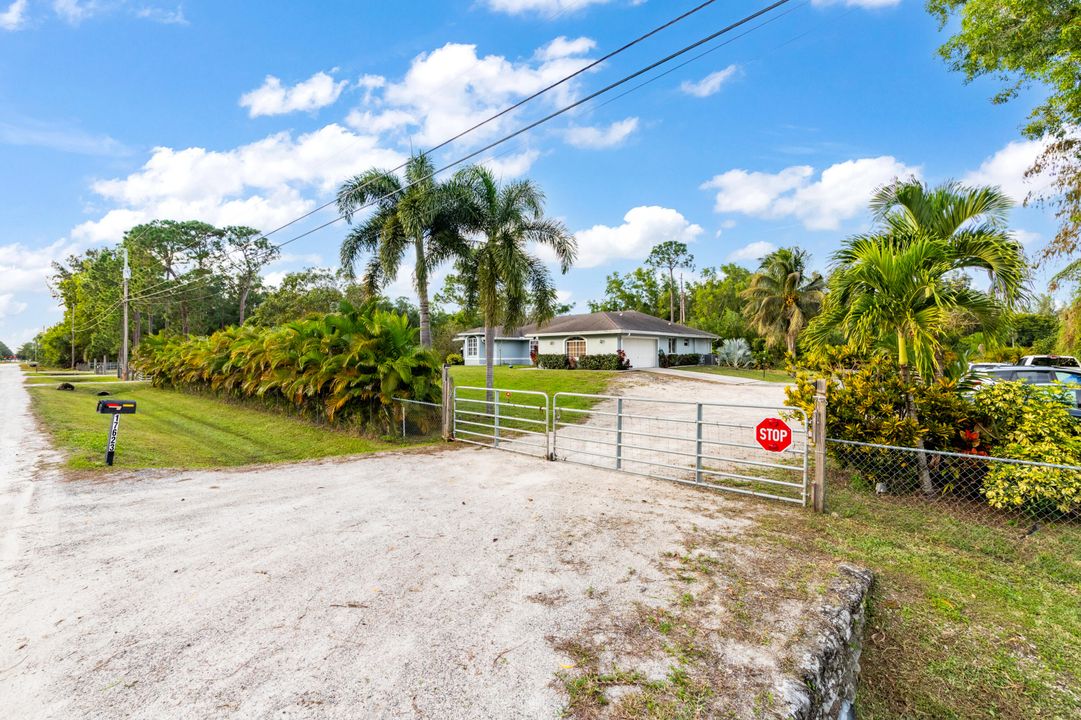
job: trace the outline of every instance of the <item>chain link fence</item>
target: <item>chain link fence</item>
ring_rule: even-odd
[[[1032,533],[1046,525],[1065,525],[1081,528],[1081,467],[963,453],[938,451],[827,438],[827,473],[830,485],[840,484],[849,490],[874,496],[884,502],[931,507],[992,528],[1020,528]]]
[[[391,405],[394,423],[392,433],[407,441],[425,441],[436,440],[442,436],[442,404],[401,398],[395,398]]]

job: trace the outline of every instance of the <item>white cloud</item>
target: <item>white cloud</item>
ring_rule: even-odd
[[[1045,176],[1026,178],[1025,173],[1047,146],[1045,142],[1033,140],[1012,141],[984,160],[977,169],[962,176],[961,182],[967,185],[993,185],[998,186],[1017,203],[1023,203],[1030,192],[1038,192],[1047,188],[1052,180]]]
[[[45,247],[39,248],[29,248],[19,243],[0,244],[0,278],[3,278],[2,287],[5,292],[32,291],[44,291],[48,289],[45,283],[46,278],[52,274],[51,262],[64,260],[71,254],[79,251],[82,247],[65,240],[59,240]]]
[[[1016,229],[1011,231],[1013,238],[1025,246],[1031,246],[1037,243],[1043,239],[1043,237],[1040,233],[1021,229]]]
[[[94,135],[75,127],[18,117],[8,121],[0,120],[0,143],[12,145],[42,147],[60,151],[86,155],[113,156],[125,155],[130,152],[122,143],[106,135]]]
[[[15,300],[13,293],[2,293],[0,296],[0,320],[13,316],[21,314],[29,306],[25,303]]]
[[[0,29],[11,31],[20,29],[25,23],[28,0],[15,0],[2,12],[0,12]]]
[[[406,130],[414,141],[424,145],[434,145],[486,119],[512,102],[545,88],[587,64],[590,60],[583,55],[591,45],[580,38],[573,41],[562,41],[557,48],[551,42],[539,51],[547,58],[516,62],[497,55],[478,56],[476,45],[451,43],[415,57],[404,77],[398,82],[389,82],[376,94],[375,87],[366,105],[378,106],[382,114],[392,110],[414,118]],[[572,80],[545,94],[541,102],[557,105],[565,104],[576,96],[577,86]],[[474,144],[498,134],[510,119],[508,115],[470,134],[468,141]],[[363,123],[364,113],[359,112],[355,119]],[[380,115],[373,112],[371,122]]]
[[[558,36],[549,43],[536,51],[535,57],[543,61],[547,61],[567,57],[583,55],[596,47],[596,42],[592,39],[584,36],[569,40],[566,36]]]
[[[348,84],[348,81],[336,81],[327,73],[321,71],[314,74],[310,78],[291,87],[283,86],[280,79],[271,75],[267,75],[262,86],[243,95],[238,103],[243,107],[248,107],[250,117],[279,115],[297,111],[312,111],[334,103]]]
[[[741,69],[738,65],[732,64],[721,70],[712,73],[698,81],[685,81],[681,83],[680,88],[683,92],[699,98],[703,98],[715,94],[725,83],[739,74]]]
[[[539,150],[527,150],[520,153],[502,157],[491,157],[479,161],[491,170],[497,179],[510,179],[522,176],[530,169],[533,163],[540,155]]]
[[[344,121],[351,127],[363,133],[380,134],[390,131],[399,130],[416,123],[416,118],[411,114],[404,111],[391,109],[380,113],[373,113],[369,111],[362,112],[358,109],[352,109]]]
[[[198,219],[215,224],[244,224],[268,230],[310,210],[314,203],[303,196],[301,191],[311,187],[327,194],[346,178],[368,167],[395,167],[403,161],[403,155],[379,146],[373,136],[356,134],[336,124],[296,137],[285,131],[228,151],[213,151],[196,147],[177,150],[165,147],[156,148],[141,169],[123,178],[99,181],[91,187],[100,197],[118,206],[100,219],[79,225],[71,234],[78,240],[116,240],[130,225],[155,218]]]
[[[95,0],[53,0],[53,10],[60,18],[72,25],[77,25],[100,10],[100,4]]]
[[[716,190],[715,211],[725,213],[738,213],[767,218],[793,217],[799,220],[809,230],[834,230],[844,221],[867,212],[867,204],[874,190],[896,178],[921,177],[920,167],[906,165],[890,155],[846,161],[835,164],[823,170],[818,180],[813,180],[814,170],[811,166],[792,166],[775,173],[751,172],[740,169],[731,170],[716,176],[702,185],[702,189]]]
[[[610,0],[486,0],[487,6],[492,10],[514,15],[528,13],[534,13],[550,17],[554,17],[565,12],[573,12],[584,9],[592,5],[606,3]]]
[[[168,10],[163,8],[145,7],[139,8],[135,13],[137,17],[162,24],[183,25],[185,26],[190,24],[184,14],[182,6],[178,6],[175,10]]]
[[[694,242],[704,231],[699,225],[691,223],[680,213],[673,209],[656,206],[638,206],[625,213],[623,224],[615,227],[599,225],[575,233],[578,245],[578,258],[575,264],[576,268],[596,267],[615,259],[644,259],[655,244],[670,240],[688,243]]]
[[[590,149],[603,149],[617,146],[626,140],[638,127],[638,117],[631,117],[613,123],[606,128],[602,128],[587,126],[572,127],[566,130],[565,135],[566,140],[569,144],[579,148]]]
[[[875,9],[879,8],[892,7],[900,4],[901,0],[812,0],[812,5],[820,7],[841,4],[847,7],[857,7],[867,9]]]
[[[777,246],[767,241],[756,241],[739,248],[728,255],[728,260],[733,262],[748,261],[757,261],[771,252],[777,249]]]

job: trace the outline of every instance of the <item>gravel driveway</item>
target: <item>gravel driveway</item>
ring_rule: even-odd
[[[6,420],[4,456],[14,440],[29,443],[24,454],[0,467],[0,539],[0,707],[12,718],[358,718],[558,718],[568,699],[555,675],[574,664],[552,639],[577,635],[600,614],[673,602],[673,589],[658,559],[681,551],[684,534],[708,532],[732,539],[754,525],[752,510],[724,496],[653,480],[478,448],[444,448],[318,463],[219,471],[139,473],[108,480],[65,480],[45,462],[47,451],[25,411],[26,394],[11,368],[0,368],[0,409]],[[780,659],[762,648],[733,655],[764,688],[776,679]],[[806,607],[790,602],[770,625],[780,648]]]

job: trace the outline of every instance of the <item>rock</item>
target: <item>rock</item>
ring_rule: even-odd
[[[102,390],[98,392],[95,394],[98,396],[110,396],[111,392],[104,390]]]
[[[67,391],[75,391],[75,387],[72,383],[63,382],[57,386],[56,390]]]

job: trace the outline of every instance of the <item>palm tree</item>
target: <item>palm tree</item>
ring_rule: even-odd
[[[433,180],[435,168],[426,155],[414,155],[405,166],[405,182],[392,172],[373,168],[344,182],[337,193],[338,211],[351,221],[353,213],[365,205],[374,204],[375,210],[363,223],[353,228],[343,241],[340,252],[341,266],[348,276],[353,278],[355,261],[362,252],[373,253],[363,274],[363,285],[373,295],[395,278],[406,251],[412,246],[415,258],[413,280],[418,297],[421,346],[431,348],[431,331],[428,284],[430,272],[440,264],[466,253],[469,249],[462,233],[460,194],[453,193],[450,183]]]
[[[996,188],[969,188],[950,181],[932,189],[914,180],[896,181],[876,191],[871,203],[879,229],[871,234],[851,237],[834,256],[828,296],[822,314],[813,322],[808,334],[813,343],[822,345],[833,331],[841,331],[848,339],[866,346],[886,337],[895,337],[900,370],[907,378],[911,359],[926,374],[938,364],[935,354],[951,313],[966,312],[974,316],[987,334],[1002,334],[1007,313],[1024,297],[1027,267],[1021,245],[1012,239],[1004,223],[1011,201]],[[987,272],[988,291],[977,291],[952,280],[969,269]]]
[[[874,233],[849,238],[833,257],[834,268],[822,313],[809,325],[807,336],[813,345],[824,345],[833,333],[840,332],[855,345],[867,347],[888,339],[895,340],[899,370],[907,388],[912,360],[927,378],[940,362],[936,354],[952,313],[965,312],[974,317],[987,335],[1002,335],[1008,313],[1023,296],[1027,272],[1023,252],[1005,228],[1005,217],[1011,201],[995,188],[970,188],[949,182],[932,189],[914,180],[897,181],[876,191],[871,204],[879,229]],[[990,283],[987,291],[975,290],[955,280],[966,270],[984,270]],[[934,492],[925,455],[918,453],[922,489],[927,495]],[[918,422],[915,404],[910,390],[906,390],[906,414]],[[916,447],[924,449],[920,437]]]
[[[483,314],[485,329],[486,387],[493,388],[495,327],[501,325],[509,330],[529,320],[542,323],[554,315],[553,299],[555,294],[548,269],[540,259],[530,253],[530,245],[545,246],[553,251],[563,273],[568,271],[577,253],[576,241],[561,222],[547,218],[543,214],[544,194],[534,182],[526,180],[500,185],[489,170],[482,166],[474,166],[459,172],[455,179],[468,198],[469,228],[479,236],[479,242],[461,263],[460,274],[466,281],[466,296]]]
[[[761,260],[759,270],[752,276],[749,286],[740,294],[747,302],[744,308],[744,315],[754,330],[764,336],[769,344],[774,346],[784,342],[789,353],[796,355],[796,339],[810,318],[818,312],[822,304],[825,284],[820,274],[816,272],[808,276],[806,267],[809,256],[806,251],[796,248],[781,248],[770,253]]]

